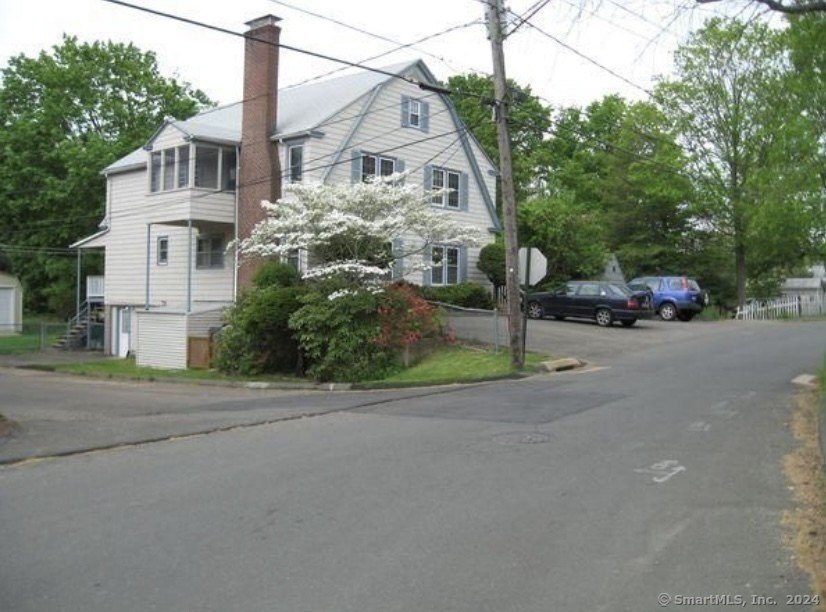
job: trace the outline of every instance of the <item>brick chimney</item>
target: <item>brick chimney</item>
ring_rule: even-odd
[[[243,239],[249,236],[253,227],[265,216],[260,204],[262,200],[276,201],[281,195],[281,169],[277,144],[269,139],[275,132],[278,104],[278,74],[280,29],[276,24],[280,18],[270,15],[247,22],[245,47],[242,131],[239,166],[238,237]],[[253,260],[248,260],[241,263],[238,273],[238,288],[243,289],[251,285],[252,278],[262,262]]]

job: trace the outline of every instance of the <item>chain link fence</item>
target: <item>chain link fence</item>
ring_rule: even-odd
[[[491,345],[495,351],[508,350],[509,342],[507,313],[497,310],[486,310],[470,308],[465,308],[438,302],[430,302],[440,309],[443,319],[443,325],[448,333],[452,333],[457,339]]]

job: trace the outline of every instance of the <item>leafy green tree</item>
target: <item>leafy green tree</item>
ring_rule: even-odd
[[[726,238],[733,252],[738,305],[745,302],[748,279],[777,274],[777,270],[794,266],[811,251],[814,218],[813,197],[819,188],[813,166],[817,157],[816,131],[810,117],[801,110],[795,90],[798,83],[790,78],[790,65],[782,34],[761,24],[744,24],[714,19],[693,35],[675,54],[676,79],[659,84],[657,93],[665,111],[675,123],[690,156],[690,167],[697,179],[698,205],[693,212],[700,228]],[[773,239],[778,235],[784,236],[782,242]]]
[[[797,89],[799,101],[805,112],[814,122],[816,133],[820,135],[819,159],[813,171],[817,174],[822,194],[826,194],[826,141],[822,135],[826,135],[826,14],[822,13],[790,18],[789,26],[785,32],[786,39],[791,51],[791,57],[798,85]],[[826,198],[822,195],[819,202],[815,201],[813,207],[816,216],[811,240],[815,246],[813,258],[821,262],[826,261]]]
[[[669,126],[666,118],[652,103],[638,102],[627,107],[610,143],[610,153],[606,155],[602,180],[600,184],[601,206],[605,216],[608,248],[616,254],[629,278],[643,274],[656,273],[680,273],[686,271],[687,257],[692,248],[689,206],[693,197],[693,182],[685,172],[686,162],[685,156]]]
[[[510,80],[508,86],[509,94],[508,119],[512,150],[514,183],[517,202],[521,202],[533,191],[532,185],[541,161],[546,134],[551,125],[550,109],[532,93],[530,87],[523,87]],[[496,124],[491,119],[491,106],[483,100],[494,100],[494,89],[492,77],[468,74],[448,78],[448,87],[457,93],[453,98],[460,116],[480,143],[487,155],[498,165],[499,156]]]
[[[477,268],[485,274],[492,284],[496,287],[502,287],[506,285],[506,267],[504,241],[498,236],[496,241],[485,246],[480,251],[477,263]]]
[[[64,248],[79,238],[95,231],[104,211],[105,185],[101,169],[146,141],[167,116],[186,118],[211,101],[200,91],[159,74],[155,55],[130,45],[108,42],[82,43],[66,35],[61,44],[35,58],[20,55],[12,58],[0,74],[0,197],[0,245],[14,245],[7,252],[26,289],[26,304],[29,310],[66,313],[74,302],[75,266],[74,258],[58,256],[44,248]]]
[[[556,196],[531,199],[520,206],[518,211],[520,236],[524,245],[539,248],[549,261],[545,283],[553,284],[573,278],[594,277],[602,272],[608,254],[604,240],[604,229],[599,210],[578,202],[572,192],[565,192]]]

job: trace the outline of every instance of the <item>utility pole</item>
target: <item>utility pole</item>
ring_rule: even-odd
[[[506,283],[508,314],[508,323],[511,357],[511,366],[516,369],[522,369],[524,362],[521,321],[518,248],[515,198],[510,141],[507,123],[507,93],[501,17],[503,13],[502,0],[487,0],[487,23],[493,58],[495,99],[494,108],[497,127],[504,220],[504,236],[506,271]]]

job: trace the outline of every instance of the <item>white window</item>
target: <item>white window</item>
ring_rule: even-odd
[[[224,241],[222,236],[205,236],[197,238],[196,253],[196,267],[200,269],[222,268],[224,264]]]
[[[364,183],[372,177],[383,176],[390,176],[395,172],[396,160],[392,158],[387,158],[379,156],[364,154],[362,158],[361,178]]]
[[[301,182],[303,173],[303,145],[294,145],[289,147],[288,153],[289,169],[289,182],[294,183]]]
[[[421,101],[411,99],[409,102],[408,111],[408,125],[411,127],[421,128]]]
[[[456,209],[460,209],[460,173],[433,167],[432,172],[432,189],[434,194],[431,200],[433,204],[447,208]],[[444,189],[446,186],[450,191],[446,193],[435,193]]]
[[[432,262],[431,273],[431,285],[444,285],[457,284],[459,281],[459,247],[433,246],[431,249],[431,258]]]
[[[235,148],[220,147],[209,145],[195,145],[194,186],[198,188],[228,191],[234,191],[236,187],[237,156]]]
[[[190,171],[189,167],[190,153],[189,145],[185,145],[177,148],[177,188],[184,188],[189,186],[189,177]]]
[[[189,162],[190,158],[189,145],[185,145],[157,151],[151,152],[150,175],[150,192],[168,191],[189,186]]]
[[[168,265],[169,245],[168,236],[160,236],[157,240],[157,265]]]

